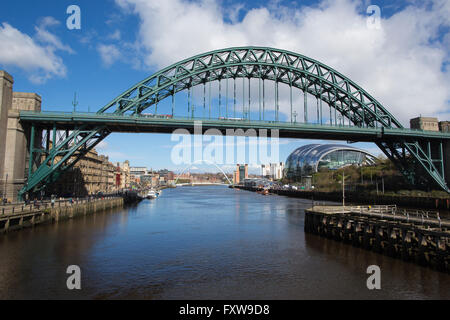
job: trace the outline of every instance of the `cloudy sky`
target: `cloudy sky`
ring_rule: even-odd
[[[3,2],[0,14],[0,68],[8,71],[15,79],[15,91],[38,92],[43,98],[43,109],[47,111],[71,111],[74,92],[78,92],[79,111],[96,111],[129,87],[162,68],[190,56],[219,48],[250,45],[275,47],[301,53],[327,64],[355,81],[385,106],[407,127],[409,118],[421,115],[438,117],[442,120],[450,119],[450,73],[449,69],[450,39],[450,2],[445,0],[425,1],[355,1],[351,0],[295,1],[263,1],[173,0],[39,1],[39,5],[25,0]],[[114,161],[130,160],[135,165],[174,169],[179,168],[169,160],[173,144],[169,135],[112,134],[99,148]],[[81,30],[69,30],[66,25],[67,7],[76,3],[81,9]],[[310,142],[302,140],[286,140],[280,146],[281,161],[297,147]],[[367,9],[371,5],[378,5],[382,11],[378,27],[371,26]],[[356,144],[378,154],[376,146],[369,144]]]

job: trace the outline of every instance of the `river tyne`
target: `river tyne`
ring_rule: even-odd
[[[164,190],[160,198],[153,200],[145,200],[135,206],[11,233],[0,236],[0,299],[288,299],[450,299],[450,275],[354,247],[350,245],[304,233],[304,209],[311,207],[311,201],[274,195],[264,196],[250,192],[231,189],[221,186],[199,186]],[[366,268],[371,265],[378,265],[381,270],[381,290],[368,290]],[[67,290],[68,265],[78,265],[81,269],[81,290]]]

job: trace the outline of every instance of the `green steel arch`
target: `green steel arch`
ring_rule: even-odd
[[[315,97],[319,103],[325,102],[343,117],[347,119],[355,126],[362,128],[403,128],[399,121],[380,103],[354,82],[337,71],[318,61],[302,55],[284,50],[264,47],[237,47],[208,52],[176,63],[148,77],[123,93],[99,110],[97,114],[126,115],[141,115],[147,108],[155,107],[155,114],[159,102],[169,97],[173,100],[176,93],[210,82],[241,78],[256,78],[263,82],[267,79],[276,83],[276,97],[278,94],[278,83],[289,85],[292,94],[292,87],[297,88]],[[93,130],[85,126],[81,127],[60,137],[56,136],[56,126],[53,130],[53,145],[43,151],[31,147],[28,180],[20,194],[37,191],[58,179],[63,172],[72,166],[90,150],[111,133],[106,126],[100,126]],[[444,176],[442,146],[432,146],[426,141],[386,141],[380,140],[376,142],[380,149],[392,160],[411,183],[422,187],[433,183],[448,191]],[[275,108],[275,121],[279,121],[279,106],[277,101]],[[31,145],[34,145],[32,132]],[[305,103],[308,95],[304,94]],[[307,113],[304,120],[308,121]],[[435,156],[440,152],[440,157]]]
[[[112,112],[116,114],[123,114],[128,112],[140,114],[146,109],[168,97],[197,85],[220,80],[242,78],[258,78],[287,84],[302,90],[333,106],[344,116],[349,119],[356,125],[363,127],[377,127],[402,128],[401,124],[376,100],[354,82],[338,72],[322,63],[302,55],[283,50],[261,47],[240,47],[218,50],[206,53],[181,61],[154,74],[123,93],[100,110],[98,113]]]

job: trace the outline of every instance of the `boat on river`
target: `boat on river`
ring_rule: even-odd
[[[160,194],[155,191],[156,190],[151,189],[147,194],[146,198],[149,199],[156,199],[159,195]]]
[[[269,190],[267,189],[263,189],[256,192],[263,195],[269,195]]]

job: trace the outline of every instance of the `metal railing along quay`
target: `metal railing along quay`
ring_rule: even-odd
[[[72,199],[56,200],[52,203],[52,200],[35,201],[28,203],[19,203],[3,205],[0,206],[0,217],[5,216],[10,216],[19,214],[30,213],[36,212],[48,209],[55,208],[68,207],[80,204],[96,202],[111,199],[123,197],[120,194],[115,196],[111,196],[95,198],[91,197],[79,199],[79,198]]]
[[[322,212],[328,214],[348,214],[356,216],[362,216],[400,222],[417,224],[418,225],[444,227],[450,227],[450,220],[441,218],[438,211],[422,210],[416,210],[400,209],[395,205],[379,205],[375,206],[314,206],[310,210]]]

